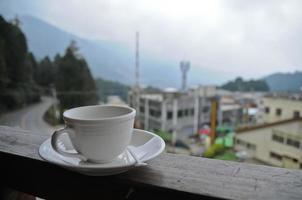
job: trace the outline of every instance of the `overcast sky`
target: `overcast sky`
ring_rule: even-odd
[[[235,76],[241,75],[247,78],[261,77],[274,72],[291,72],[302,69],[302,11],[302,0],[257,0],[249,1],[243,0],[239,1],[233,0],[154,0],[147,1],[139,0],[70,0],[66,1],[60,0],[53,0],[49,1],[43,0],[1,0],[6,2],[7,10],[21,14],[29,14],[40,18],[63,29],[85,38],[114,41],[128,46],[133,49],[135,30],[141,31],[141,53],[145,52],[161,58],[176,60],[186,59],[191,61],[192,67],[206,68],[215,70]]]

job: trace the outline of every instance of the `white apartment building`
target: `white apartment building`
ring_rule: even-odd
[[[302,169],[302,122],[301,118],[297,119],[293,119],[276,122],[252,127],[239,130],[236,131],[235,138],[235,150],[240,151],[245,151],[252,157],[258,160],[274,166],[284,167],[289,168],[298,168]]]
[[[262,101],[263,113],[262,121],[265,123],[270,123],[288,119],[297,118],[302,117],[302,98],[298,96],[299,97],[295,97],[283,96],[284,97],[278,96],[271,96],[269,97],[264,97]]]
[[[148,130],[160,130],[170,132],[176,131],[179,132],[184,132],[196,133],[199,127],[200,127],[204,124],[210,124],[211,99],[214,94],[215,87],[209,87],[207,88],[198,88],[184,93],[179,91],[170,89],[165,91],[152,94],[145,93],[142,91],[139,95],[139,99],[135,99],[135,93],[130,90],[128,97],[128,102],[130,106],[136,107],[137,111],[137,118],[140,122],[141,128]],[[135,106],[135,102],[139,102],[139,106]]]

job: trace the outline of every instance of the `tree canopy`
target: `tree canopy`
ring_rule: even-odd
[[[244,80],[240,77],[237,77],[234,81],[230,81],[222,85],[221,88],[226,90],[235,91],[246,91],[244,92],[251,91],[269,91],[269,88],[265,80]]]
[[[0,110],[19,108],[18,107],[40,100],[40,90],[34,80],[34,66],[36,62],[34,57],[28,50],[27,44],[25,36],[19,28],[18,26],[5,21],[1,15],[0,18],[0,91],[1,95],[0,102]]]
[[[58,98],[60,102],[61,111],[63,112],[66,109],[81,106],[96,104],[98,103],[98,97],[94,80],[91,74],[88,66],[85,59],[79,57],[69,46],[66,50],[65,55],[61,59],[57,60],[58,69],[57,70],[55,84],[57,90]]]
[[[0,101],[0,110],[14,109],[39,100],[43,90],[45,94],[50,94],[50,88],[55,87],[57,91],[61,112],[69,108],[87,105],[98,104],[98,97],[95,83],[85,59],[79,54],[76,45],[76,41],[71,41],[70,45],[63,56],[57,54],[53,61],[47,56],[38,62],[32,53],[28,51],[26,37],[20,29],[17,24],[6,22],[2,16],[0,16],[0,92],[1,96]]]

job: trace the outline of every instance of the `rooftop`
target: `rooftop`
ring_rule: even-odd
[[[242,134],[251,131],[265,128],[269,127],[273,127],[272,128],[275,126],[288,124],[292,123],[297,125],[296,126],[292,126],[291,129],[292,130],[288,130],[289,127],[286,127],[286,131],[289,132],[297,133],[300,132],[302,133],[302,118],[291,118],[293,119],[288,119],[271,123],[266,123],[258,125],[245,127],[239,128],[236,130],[234,131],[238,134]]]
[[[300,93],[294,93],[296,94],[288,93],[271,93],[264,96],[266,98],[274,99],[275,100],[282,99],[287,100],[298,101],[302,101],[302,92]]]
[[[142,94],[141,97],[145,99],[157,101],[163,101],[163,94]]]

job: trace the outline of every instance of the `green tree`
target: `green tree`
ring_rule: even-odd
[[[7,85],[9,81],[9,77],[8,76],[6,63],[4,55],[4,41],[1,37],[0,40],[0,91],[3,91]]]
[[[37,81],[38,73],[37,75],[38,69],[38,64],[33,53],[31,52],[29,52],[28,55],[28,62],[30,63],[32,70],[32,77],[35,82],[37,82],[36,79]]]
[[[234,81],[230,81],[220,87],[223,89],[233,91],[269,91],[269,88],[265,80],[250,80],[246,81],[241,78],[242,77],[237,77]]]
[[[54,67],[52,62],[47,55],[46,57],[41,60],[38,65],[36,75],[37,73],[36,79],[37,83],[45,88],[50,87],[50,85],[54,83],[55,78],[56,74],[55,67]]]
[[[55,85],[57,90],[58,98],[60,102],[61,114],[65,110],[71,108],[81,106],[96,104],[98,103],[98,98],[95,83],[93,78],[89,70],[89,68],[85,60],[78,55],[73,48],[67,47],[65,54],[61,59],[57,61],[58,63],[58,69],[56,77]]]
[[[10,23],[6,22],[2,16],[0,16],[0,82],[1,80],[0,86],[1,100],[0,98],[1,109],[11,109],[15,108],[20,107],[25,104],[31,103],[38,100],[40,96],[39,89],[35,83],[33,79],[33,67],[32,63],[30,59],[25,36],[22,32],[19,27]]]

